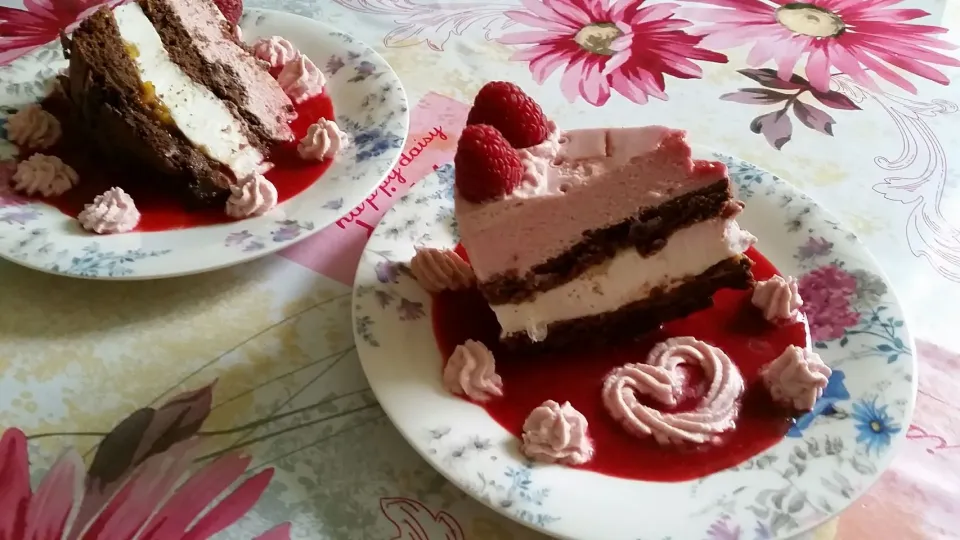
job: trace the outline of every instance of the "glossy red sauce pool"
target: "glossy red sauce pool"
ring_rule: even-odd
[[[714,307],[666,324],[639,341],[585,352],[553,353],[532,357],[513,354],[499,347],[497,319],[477,290],[445,293],[433,297],[433,324],[442,356],[447,359],[456,347],[468,339],[482,340],[494,353],[498,372],[503,379],[504,397],[480,405],[503,427],[518,437],[522,434],[523,421],[532,409],[549,399],[559,402],[570,401],[589,421],[588,433],[595,443],[595,454],[592,460],[579,468],[630,479],[670,482],[697,478],[734,466],[767,449],[780,441],[792,424],[792,418],[771,402],[759,378],[759,369],[780,354],[789,345],[806,346],[808,330],[803,322],[781,327],[767,323],[750,302],[750,291],[722,290],[714,296]],[[682,448],[658,446],[652,439],[640,440],[626,433],[604,410],[601,399],[603,377],[613,368],[627,363],[644,361],[651,347],[662,340],[676,336],[692,336],[723,349],[739,367],[747,385],[736,429],[723,435],[721,444]],[[756,280],[764,280],[778,273],[776,268],[755,249],[746,252],[755,263],[753,270]],[[692,368],[687,398],[676,410],[693,407],[702,391],[700,368]]]
[[[133,198],[142,217],[135,230],[142,232],[182,229],[234,221],[225,214],[223,207],[188,209],[180,198],[163,189],[148,182],[137,181],[140,173],[97,158],[97,153],[86,144],[82,135],[70,132],[65,124],[65,133],[58,144],[44,153],[58,156],[77,171],[80,181],[77,186],[60,196],[40,199],[71,217],[76,217],[86,204],[91,203],[96,196],[113,187],[121,187]],[[273,149],[268,159],[275,166],[264,175],[277,187],[280,203],[301,193],[319,179],[333,160],[317,162],[302,160],[296,153],[296,142]],[[295,106],[299,116],[290,124],[298,141],[305,135],[310,125],[321,118],[334,119],[333,103],[326,93]],[[45,103],[45,107],[57,116],[56,104]]]

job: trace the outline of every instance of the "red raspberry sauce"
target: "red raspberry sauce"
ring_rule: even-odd
[[[778,327],[768,323],[750,302],[750,291],[722,290],[714,296],[714,307],[666,324],[636,342],[586,351],[547,354],[534,357],[508,353],[498,345],[499,326],[493,313],[476,289],[464,292],[445,292],[433,298],[433,323],[441,355],[447,359],[456,347],[468,339],[482,340],[495,354],[497,371],[503,379],[504,397],[480,404],[498,423],[515,436],[520,437],[524,420],[531,410],[549,399],[559,402],[570,401],[589,421],[588,433],[595,443],[595,454],[592,460],[579,468],[618,477],[648,481],[677,482],[705,476],[738,464],[776,444],[793,424],[790,416],[772,403],[759,378],[759,369],[780,354],[789,345],[806,346],[808,333],[805,322]],[[741,370],[747,386],[736,428],[723,435],[721,444],[690,447],[660,447],[652,439],[640,440],[628,434],[608,416],[601,402],[602,381],[609,370],[626,363],[644,362],[653,344],[675,336],[692,336],[724,350]],[[690,369],[684,398],[677,410],[693,408],[703,391],[702,374],[699,367]],[[765,280],[778,273],[775,267],[752,247],[746,254],[754,261],[753,273],[757,280]]]
[[[232,222],[221,207],[188,210],[181,199],[148,182],[136,181],[142,174],[98,158],[96,152],[90,149],[83,135],[71,131],[66,122],[62,122],[65,128],[64,135],[58,144],[42,153],[57,156],[77,171],[80,180],[77,186],[60,196],[48,198],[36,197],[74,219],[86,204],[91,203],[96,196],[113,187],[121,187],[132,197],[142,217],[135,231],[145,232],[180,229]],[[301,160],[296,151],[297,142],[306,134],[308,128],[320,118],[334,119],[333,104],[326,93],[295,106],[299,116],[290,124],[297,140],[273,150],[267,159],[275,165],[265,176],[278,188],[279,203],[298,195],[319,179],[333,161],[327,160],[321,162]],[[57,116],[63,118],[62,104],[48,100],[43,106]],[[26,159],[29,155],[21,155],[19,159]]]

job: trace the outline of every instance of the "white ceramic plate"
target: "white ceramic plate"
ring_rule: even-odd
[[[785,538],[809,529],[843,510],[870,486],[889,463],[894,446],[904,437],[914,406],[916,386],[914,348],[900,306],[877,265],[859,241],[813,201],[782,180],[740,160],[716,153],[715,157],[726,162],[746,207],[740,223],[759,237],[758,249],[784,273],[799,278],[816,350],[834,370],[827,389],[813,412],[803,417],[780,443],[736,467],[694,481],[662,483],[627,480],[564,467],[531,464],[518,459],[517,441],[480,407],[448,394],[441,386],[442,361],[432,332],[430,297],[410,278],[398,271],[397,264],[409,262],[415,246],[452,247],[457,241],[452,199],[453,169],[450,164],[419,183],[386,214],[369,241],[357,273],[354,292],[355,339],[364,370],[384,410],[411,445],[453,483],[496,510],[535,529],[562,538],[603,540]]]
[[[284,36],[317,64],[328,78],[326,88],[331,97],[338,124],[350,136],[351,145],[340,154],[318,182],[265,215],[231,223],[169,231],[98,236],[82,231],[75,219],[44,203],[26,202],[0,193],[0,257],[46,272],[94,279],[150,279],[202,272],[246,262],[288,246],[329,225],[358,204],[374,190],[398,160],[408,132],[409,118],[406,94],[397,75],[382,57],[357,39],[314,20],[290,14],[266,10],[246,10],[241,25],[246,42],[274,35]],[[66,63],[52,45],[25,59],[17,72],[33,74],[34,79],[9,84],[18,91],[0,94],[0,138],[3,134],[3,118],[26,103],[23,83],[35,82],[38,88]],[[0,158],[8,158],[12,147],[0,141]]]

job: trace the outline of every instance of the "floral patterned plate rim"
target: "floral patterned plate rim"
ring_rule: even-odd
[[[337,122],[349,135],[351,144],[341,153],[318,182],[265,215],[231,223],[171,231],[98,236],[82,231],[75,219],[44,203],[25,201],[0,184],[0,257],[46,272],[91,279],[150,279],[198,273],[234,265],[280,250],[328,226],[370,194],[398,161],[409,130],[408,99],[398,76],[381,56],[354,37],[306,17],[269,10],[246,10],[240,24],[247,42],[273,35],[283,35],[317,63],[328,79],[326,87],[333,101]],[[42,87],[66,62],[54,43],[18,60],[15,70],[8,70],[14,79],[0,86],[0,159],[9,159],[16,148],[3,140],[5,119],[18,108],[38,99],[38,92],[23,91]]]
[[[779,444],[733,468],[697,480],[675,483],[638,482],[564,467],[531,464],[517,457],[517,440],[477,406],[448,394],[442,387],[440,373],[442,363],[433,334],[430,299],[405,270],[416,246],[451,247],[458,241],[453,208],[453,166],[448,164],[420,182],[385,215],[367,244],[355,279],[353,311],[355,340],[364,371],[383,409],[410,444],[434,467],[462,489],[494,509],[537,530],[560,538],[620,540],[655,539],[750,539],[787,538],[812,528],[846,508],[877,479],[891,460],[894,448],[904,437],[914,409],[917,379],[913,345],[900,305],[877,264],[857,238],[815,202],[783,180],[744,161],[719,153],[712,154],[727,164],[741,199],[747,204],[740,223],[759,236],[758,249],[784,273],[798,277],[815,349],[834,370],[828,386],[812,412],[802,417]]]

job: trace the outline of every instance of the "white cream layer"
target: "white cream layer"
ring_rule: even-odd
[[[172,120],[188,140],[196,146],[204,148],[206,155],[231,169],[239,179],[257,171],[264,158],[262,154],[250,144],[243,132],[242,125],[231,113],[224,103],[208,88],[192,80],[169,56],[157,31],[136,2],[130,2],[116,8],[113,12],[123,41],[136,47],[138,53],[134,59],[142,82],[149,82],[154,86],[156,94],[169,111]]]
[[[750,233],[741,229],[735,220],[715,219],[698,223],[674,232],[660,251],[645,258],[632,248],[623,249],[612,258],[589,269],[574,280],[542,293],[523,303],[492,306],[505,335],[526,331],[532,340],[541,341],[547,337],[547,324],[614,311],[625,305],[646,298],[656,286],[668,291],[683,283],[684,279],[697,276],[719,262],[742,253],[757,240]]]

